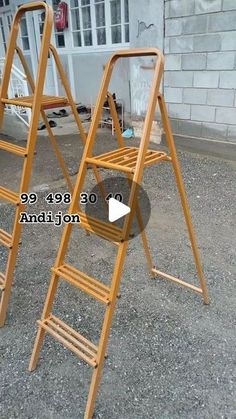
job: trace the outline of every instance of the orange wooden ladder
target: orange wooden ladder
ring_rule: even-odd
[[[5,105],[21,106],[32,110],[31,118],[26,147],[22,147],[0,139],[0,150],[14,154],[24,159],[23,168],[20,187],[18,192],[14,192],[4,187],[0,187],[0,198],[16,206],[16,211],[14,225],[12,233],[0,229],[0,244],[9,249],[7,265],[5,273],[0,273],[0,290],[1,294],[0,305],[0,327],[4,325],[11,292],[13,278],[20,241],[22,226],[19,222],[20,213],[26,208],[20,201],[20,194],[28,192],[29,187],[36,144],[38,126],[40,114],[44,122],[49,135],[49,138],[71,193],[73,192],[73,186],[66,165],[58,147],[57,142],[46,116],[45,109],[66,106],[70,106],[79,130],[82,141],[85,145],[86,140],[86,136],[75,105],[66,76],[55,48],[50,43],[51,34],[53,22],[53,10],[44,2],[36,2],[22,5],[17,11],[13,22],[6,57],[2,80],[0,95],[0,127],[3,122]],[[21,19],[26,12],[32,11],[42,9],[45,11],[45,18],[36,84],[33,80],[22,51],[17,45],[17,38],[19,31]],[[8,91],[12,66],[15,52],[17,53],[25,73],[27,81],[32,91],[32,96],[8,98]],[[60,97],[43,95],[43,91],[49,53],[54,58],[57,70],[66,94],[66,97]]]
[[[35,369],[46,332],[52,336],[77,355],[89,365],[94,368],[84,418],[91,419],[93,415],[96,397],[104,362],[111,325],[125,260],[133,217],[137,211],[137,199],[139,187],[143,176],[144,168],[162,161],[167,161],[172,163],[181,200],[200,282],[200,288],[160,271],[153,267],[152,260],[148,246],[145,232],[143,232],[142,237],[150,272],[153,276],[157,275],[169,279],[202,295],[205,303],[208,303],[208,296],[199,256],[183,183],[167,112],[163,97],[159,92],[163,71],[163,55],[158,49],[138,49],[136,50],[128,50],[115,53],[107,64],[84,151],[69,211],[72,215],[77,212],[79,198],[83,187],[88,165],[115,170],[126,174],[131,181],[130,195],[128,205],[132,211],[125,217],[123,228],[119,228],[115,225],[87,215],[79,209],[80,222],[79,227],[108,241],[118,248],[111,282],[109,286],[97,279],[93,278],[66,262],[66,256],[72,231],[73,225],[69,224],[65,226],[55,264],[52,270],[52,275],[41,320],[38,321],[38,330],[29,367],[30,371]],[[100,155],[93,156],[92,152],[105,98],[113,69],[117,60],[121,58],[141,56],[155,56],[156,60],[154,75],[144,127],[143,133],[139,147],[123,147],[118,119],[114,107],[114,102],[110,99],[110,105],[115,125],[116,133],[120,147],[116,150]],[[64,280],[97,300],[105,306],[105,314],[99,342],[95,344],[73,329],[52,313],[54,300],[60,279]],[[170,157],[163,151],[148,150],[151,130],[158,102],[160,109],[170,153]]]

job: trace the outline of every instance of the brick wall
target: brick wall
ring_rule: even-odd
[[[164,49],[166,58],[164,84],[165,95],[173,128],[175,134],[236,142],[236,0],[165,0],[165,45]]]

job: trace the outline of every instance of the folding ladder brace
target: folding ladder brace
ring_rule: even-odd
[[[17,155],[24,158],[24,162],[19,193],[0,187],[0,198],[16,205],[16,212],[14,225],[12,235],[0,228],[0,244],[8,248],[9,252],[8,260],[5,274],[0,273],[0,290],[1,294],[0,309],[0,327],[4,325],[9,301],[20,239],[22,226],[18,222],[20,214],[26,208],[20,201],[20,194],[28,192],[36,143],[38,125],[40,113],[45,124],[53,150],[58,160],[71,193],[73,193],[73,186],[66,166],[57,144],[56,139],[48,122],[45,109],[66,106],[70,106],[79,130],[82,141],[85,145],[86,140],[86,136],[75,105],[66,76],[55,48],[50,44],[50,40],[53,22],[53,9],[43,2],[36,2],[22,5],[18,10],[14,18],[7,51],[0,94],[0,126],[2,125],[4,114],[4,106],[8,104],[32,109],[32,113],[26,147],[17,146],[2,140],[0,142],[0,149]],[[28,11],[33,11],[40,9],[45,10],[45,17],[36,83],[35,85],[21,49],[16,44],[18,35],[21,17]],[[32,91],[32,96],[11,98],[7,95],[13,61],[15,52],[17,53],[25,73],[27,80]],[[49,53],[53,58],[60,78],[67,97],[47,96],[43,94],[43,90]],[[97,180],[100,181],[99,175],[95,169],[94,169]]]
[[[128,239],[130,232],[133,218],[136,212],[140,227],[142,226],[142,219],[137,203],[138,190],[142,180],[144,168],[161,161],[168,161],[172,163],[184,213],[200,283],[200,288],[158,270],[153,266],[152,259],[144,230],[141,234],[150,272],[154,276],[159,276],[171,280],[196,292],[203,296],[204,303],[208,304],[208,295],[192,224],[188,205],[167,111],[163,97],[159,92],[164,60],[162,53],[156,49],[139,49],[135,50],[128,50],[115,53],[107,64],[82,159],[70,208],[68,213],[75,213],[78,207],[78,200],[84,184],[87,166],[93,164],[99,167],[120,171],[127,174],[128,181],[133,180],[131,184],[129,202],[130,212],[125,218],[123,228],[99,220],[79,211],[81,228],[109,241],[117,246],[118,250],[110,287],[73,267],[65,262],[66,256],[73,225],[69,224],[65,226],[55,264],[52,270],[52,275],[41,320],[37,322],[39,326],[29,366],[30,371],[35,369],[46,332],[55,338],[94,368],[85,414],[85,419],[91,419],[93,415],[96,397],[103,366],[111,324],[128,245]],[[153,56],[157,58],[154,73],[154,77],[142,136],[139,148],[131,147],[123,147],[122,139],[114,104],[109,96],[112,115],[114,120],[117,138],[120,146],[117,150],[100,155],[92,156],[96,133],[100,119],[103,105],[114,66],[117,60],[122,57]],[[60,278],[83,291],[92,297],[105,304],[106,308],[99,344],[96,345],[73,329],[57,317],[52,314],[53,303],[57,290]],[[158,102],[167,140],[170,156],[163,152],[148,149],[152,124]]]

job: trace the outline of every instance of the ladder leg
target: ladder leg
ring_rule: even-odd
[[[67,97],[69,103],[76,122],[82,141],[84,145],[86,144],[86,140],[87,138],[84,130],[83,125],[78,114],[75,103],[73,99],[68,81],[62,65],[59,58],[57,51],[53,45],[50,45],[50,49],[53,55],[56,65],[60,78],[65,90]],[[104,189],[102,185],[102,179],[99,172],[95,165],[92,167],[96,180],[99,185],[102,195],[102,196],[106,197],[106,194]]]
[[[209,305],[209,300],[207,287],[203,272],[200,258],[200,254],[198,249],[193,226],[189,207],[180,168],[175,146],[172,132],[164,99],[161,94],[158,98],[162,119],[163,125],[165,130],[166,138],[170,152],[172,161],[173,169],[175,174],[177,186],[180,196],[182,206],[187,227],[191,244],[196,267],[202,291],[203,295],[204,303]]]
[[[146,258],[149,272],[152,276],[156,276],[155,275],[152,270],[153,266],[152,258],[148,242],[143,223],[141,211],[138,203],[137,202],[136,214],[141,234],[141,237],[143,244],[144,251]],[[108,92],[107,96],[111,115],[113,120],[117,139],[119,147],[122,148],[126,145],[125,144],[122,135],[121,129],[118,116],[116,109],[115,103],[112,95]],[[128,175],[128,181],[131,186],[132,184],[132,175]]]
[[[141,238],[143,243],[144,252],[146,257],[148,268],[150,275],[155,276],[155,275],[152,270],[153,268],[153,264],[151,252],[149,246],[147,237],[143,223],[142,217],[141,214],[140,208],[137,204],[136,213],[137,219],[138,221],[141,234]]]
[[[6,58],[1,89],[0,112],[0,126],[2,122],[4,110],[3,99],[7,97],[10,76],[16,45],[17,34],[19,30],[21,16],[28,10],[45,9],[45,20],[42,41],[41,52],[39,61],[38,80],[37,87],[35,91],[33,104],[32,105],[32,114],[27,141],[27,156],[24,162],[20,188],[20,193],[27,192],[29,187],[31,173],[37,134],[37,128],[39,116],[45,75],[47,64],[47,54],[49,46],[49,41],[51,33],[53,21],[53,12],[46,4],[42,3],[31,6],[23,5],[18,9],[13,22]],[[21,211],[26,207],[19,202],[16,212],[12,238],[12,247],[10,250],[5,277],[5,288],[2,295],[0,306],[0,326],[3,326],[5,322],[7,309],[9,302],[14,272],[16,263],[18,247],[20,239],[21,230],[22,226],[18,223]]]
[[[83,144],[87,143],[86,142],[86,135],[81,121],[76,108],[75,103],[72,96],[70,87],[64,70],[57,52],[56,48],[52,45],[50,45],[50,50],[53,56],[61,81],[66,93],[67,98],[69,103],[76,122]]]
[[[40,326],[39,326],[34,345],[29,365],[29,371],[33,371],[36,367],[40,353],[41,349],[44,339],[45,333],[44,329]],[[57,275],[53,274],[51,280],[48,292],[46,299],[44,308],[42,316],[42,319],[49,316],[52,308],[54,298],[58,287],[58,283],[59,279]]]
[[[47,130],[48,132],[49,138],[55,154],[61,167],[62,171],[68,185],[68,187],[70,192],[73,193],[73,185],[71,181],[69,173],[64,160],[57,144],[56,137],[55,137],[51,128],[48,121],[46,114],[44,110],[41,110],[41,114]]]
[[[152,269],[153,269],[153,264],[151,252],[149,246],[147,237],[143,221],[140,207],[137,201],[136,210],[136,215],[139,226],[141,237],[141,238],[143,245],[144,251],[147,262],[149,274],[154,277],[155,275]],[[128,174],[128,180],[131,185],[132,183],[132,179]]]
[[[34,370],[36,368],[40,353],[43,343],[45,335],[45,330],[40,326],[39,325],[38,329],[31,357],[28,369],[30,372]]]
[[[13,240],[12,247],[9,252],[6,270],[6,276],[5,287],[2,293],[0,304],[0,327],[3,327],[5,323],[8,305],[9,303],[11,292],[13,279],[17,256],[21,233],[22,225],[18,223],[20,211],[24,211],[23,210],[25,206],[22,206],[16,210],[15,221],[13,231]]]
[[[117,258],[115,264],[115,268],[112,280],[111,295],[111,304],[107,307],[104,319],[100,340],[98,349],[97,360],[97,368],[95,368],[93,374],[85,412],[84,419],[91,419],[93,415],[95,405],[96,397],[98,389],[104,362],[109,335],[110,330],[112,323],[112,319],[115,307],[116,301],[116,297],[118,293],[119,288],[126,254],[128,246],[128,242],[123,242],[119,247]]]
[[[57,143],[56,138],[54,135],[47,118],[45,111],[41,108],[41,115],[46,127],[52,147],[60,165],[62,170],[62,172],[67,182],[70,192],[73,193],[73,187],[65,162],[59,149]],[[17,53],[23,68],[26,75],[27,80],[33,93],[35,92],[35,84],[28,67],[28,65],[22,51],[19,47],[16,47],[16,51]],[[68,91],[70,91],[69,86],[68,87]],[[65,92],[68,93],[67,91]],[[70,99],[69,97],[68,100]]]

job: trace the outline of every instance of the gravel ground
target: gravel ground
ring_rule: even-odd
[[[163,280],[150,278],[147,272],[143,251],[139,237],[131,240],[121,287],[121,297],[118,301],[101,385],[96,405],[95,418],[130,419],[138,418],[185,419],[194,418],[231,419],[236,418],[236,328],[235,307],[236,303],[235,260],[236,237],[235,230],[235,199],[236,167],[233,163],[181,151],[180,158],[207,281],[211,303],[206,307],[199,296]],[[50,269],[54,262],[62,229],[51,226],[32,225],[24,227],[23,240],[17,266],[13,291],[6,324],[0,331],[0,367],[1,373],[0,418],[79,419],[83,416],[92,371],[75,356],[50,337],[46,338],[38,366],[34,373],[29,373],[27,369],[36,331],[36,320],[40,317],[50,276]],[[145,171],[144,185],[152,204],[152,213],[147,229],[155,265],[165,271],[197,283],[194,267],[175,185],[169,164],[162,163]],[[101,305],[70,286],[61,283],[55,305],[54,312],[87,337],[97,341],[103,313]],[[74,229],[69,260],[85,271],[105,281],[110,278],[112,270],[112,259],[115,255],[113,247],[94,237],[88,237]],[[33,207],[36,213],[46,208],[44,198],[48,191],[67,190],[54,182],[39,193],[39,202]],[[10,205],[0,205],[2,227],[9,228],[12,210]],[[3,266],[6,260],[6,253],[0,248],[0,259]],[[53,211],[66,209],[58,205]]]

